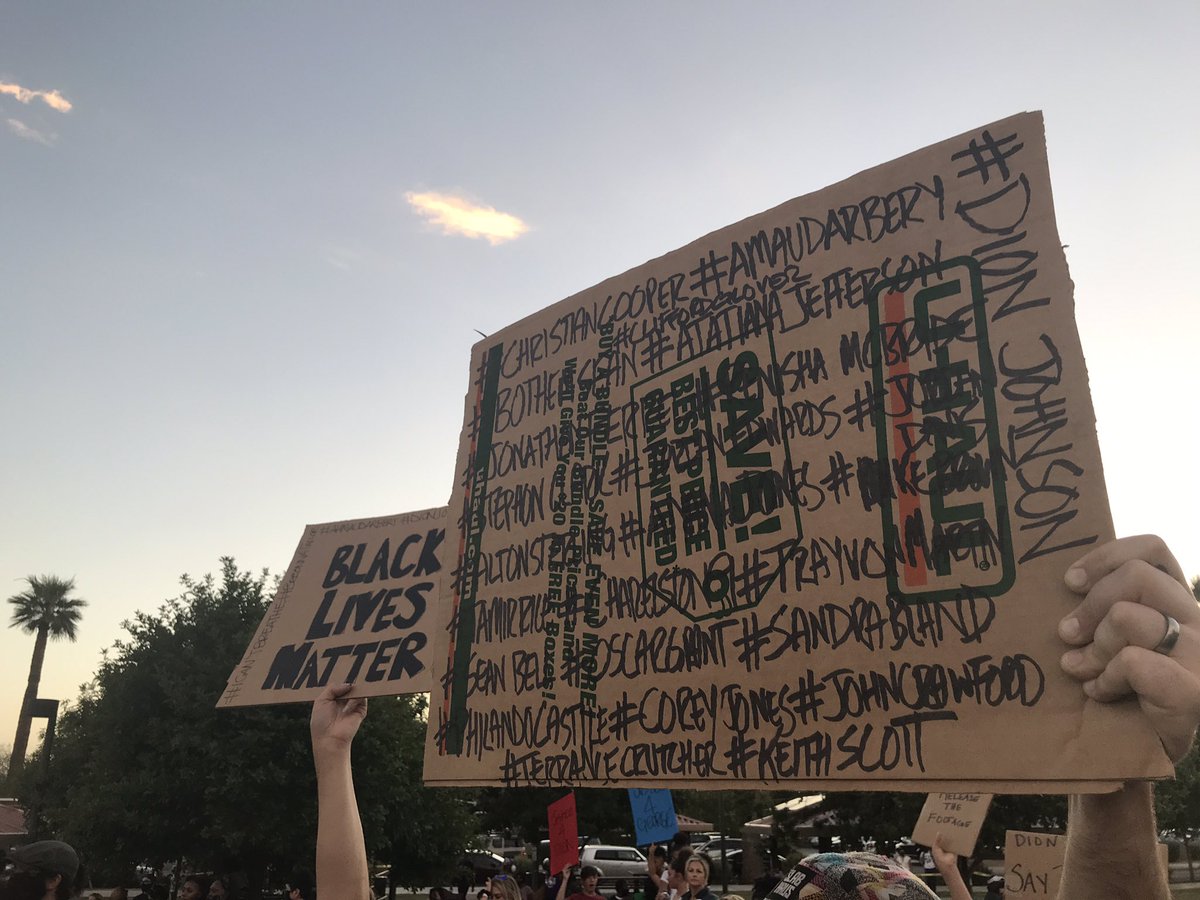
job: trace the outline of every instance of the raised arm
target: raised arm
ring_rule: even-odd
[[[972,893],[965,883],[957,866],[958,857],[955,853],[944,848],[941,842],[942,837],[939,832],[935,837],[934,844],[930,849],[936,866],[944,881],[950,893],[951,900],[972,900]]]
[[[316,894],[328,900],[372,900],[365,846],[351,772],[351,743],[367,712],[367,700],[362,698],[345,698],[352,687],[348,684],[328,688],[314,701],[310,725],[318,791],[318,821],[316,855]]]
[[[1176,763],[1190,750],[1200,718],[1200,609],[1175,558],[1161,539],[1149,535],[1114,541],[1090,552],[1066,571],[1066,584],[1083,599],[1059,624],[1060,637],[1075,647],[1062,656],[1062,669],[1083,683],[1084,692],[1102,703],[1133,695],[1157,731],[1168,756]],[[1115,900],[1169,900],[1166,874],[1158,864],[1152,790],[1147,782],[1131,782],[1115,793],[1071,797],[1069,806],[1068,841],[1059,900],[1080,900],[1101,896]]]

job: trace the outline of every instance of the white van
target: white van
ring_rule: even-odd
[[[582,848],[580,852],[580,866],[593,866],[599,870],[601,877],[608,878],[645,876],[648,872],[646,858],[635,846],[591,845]]]

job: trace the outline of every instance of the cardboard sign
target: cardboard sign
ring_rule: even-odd
[[[935,839],[940,832],[942,847],[964,857],[971,856],[992,798],[992,794],[976,793],[930,793],[912,832],[912,842],[929,847],[933,846]]]
[[[1007,831],[1005,843],[1005,897],[1033,897],[1052,898],[1057,897],[1061,879],[1067,841],[1065,835],[1015,831]]]
[[[629,788],[628,792],[634,822],[636,843],[641,846],[657,843],[669,842],[679,830],[670,789],[649,789]]]
[[[393,516],[307,526],[275,598],[216,706],[221,707],[312,701],[327,685],[354,682],[353,696],[391,695],[427,691],[433,686],[430,674],[430,638],[440,598],[447,510],[443,507]]]
[[[1060,669],[1056,623],[1077,601],[1061,580],[1071,561],[1112,534],[1069,278],[1055,226],[1041,116],[1022,114],[960,135],[728,227],[539,312],[475,345],[451,507],[455,578],[443,582],[449,615],[434,642],[434,685],[424,777],[431,784],[876,788],[1015,782],[1018,789],[1169,775],[1170,764],[1136,704],[1096,705]]]
[[[556,875],[560,873],[568,866],[579,863],[578,829],[575,796],[571,792],[548,806],[548,817],[550,852],[550,872]]]

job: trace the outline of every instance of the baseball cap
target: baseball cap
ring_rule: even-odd
[[[69,883],[75,878],[79,865],[78,855],[71,846],[61,841],[46,840],[36,842],[9,850],[7,854],[9,859],[16,864],[50,875],[59,874]]]
[[[815,854],[801,861],[776,886],[768,895],[768,900],[927,900],[938,897],[920,878],[896,862],[873,852]]]

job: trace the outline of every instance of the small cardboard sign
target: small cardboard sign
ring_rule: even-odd
[[[550,843],[550,868],[552,873],[561,873],[565,867],[579,863],[578,829],[575,796],[572,792],[549,805],[548,810],[549,839]]]
[[[629,788],[628,792],[635,827],[636,843],[641,846],[670,841],[679,830],[670,789],[651,789]]]
[[[217,706],[228,707],[311,701],[328,685],[353,682],[353,696],[373,696],[423,692],[432,688],[428,655],[443,572],[440,549],[446,534],[446,507],[397,515],[307,526],[279,589],[243,657],[230,676]]]
[[[1005,900],[1017,897],[1057,898],[1060,885],[1067,841],[1065,835],[1007,830],[1005,844]]]
[[[939,832],[942,836],[941,847],[964,857],[971,856],[992,798],[992,794],[980,793],[929,793],[912,833],[912,841],[922,845],[932,847]]]

